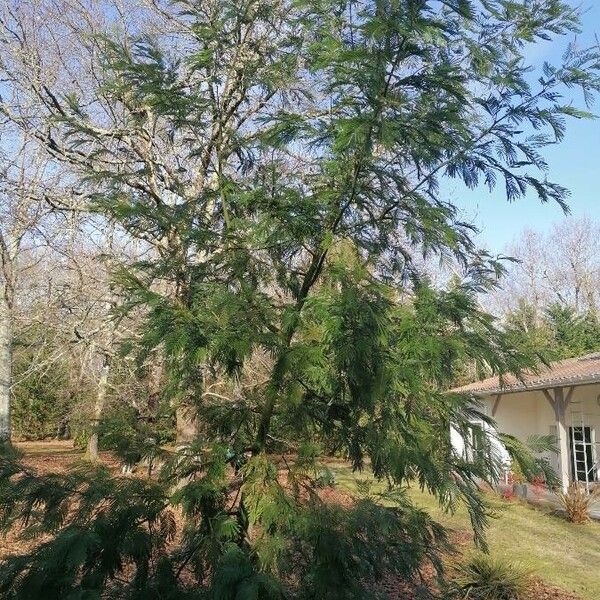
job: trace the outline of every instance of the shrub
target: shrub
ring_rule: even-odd
[[[533,477],[531,484],[531,488],[535,496],[539,496],[543,495],[547,488],[546,482],[544,478],[540,476]]]
[[[600,497],[600,488],[596,488],[588,492],[585,487],[578,482],[572,482],[568,487],[567,492],[563,492],[559,494],[559,498],[564,509],[568,521],[575,523],[583,523],[589,521],[589,511],[593,504],[597,502]]]
[[[454,583],[457,597],[472,600],[519,600],[527,587],[528,574],[522,567],[510,562],[482,554],[475,554],[469,560],[458,567]]]
[[[324,468],[319,471],[315,480],[316,486],[320,488],[332,487],[336,487],[336,478],[334,473],[328,468]]]
[[[516,494],[513,488],[512,487],[508,487],[502,492],[501,496],[503,500],[510,501],[514,500],[516,498]]]
[[[15,382],[11,404],[13,432],[16,438],[37,440],[64,436],[70,420],[70,414],[76,401],[81,399],[70,393],[69,384],[69,375],[66,364],[58,361],[49,369],[44,369],[40,372],[34,371],[28,374],[31,369],[35,359],[20,350],[15,361],[14,372]],[[41,362],[45,357],[36,357]]]
[[[511,468],[511,472],[509,473],[508,482],[510,485],[514,484],[518,484],[525,483],[526,479],[522,471],[516,461]]]

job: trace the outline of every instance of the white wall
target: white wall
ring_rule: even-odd
[[[555,424],[555,413],[541,390],[524,392],[503,394],[498,404],[496,413],[493,417],[497,424],[497,428],[499,432],[510,434],[524,441],[531,435],[547,435],[553,432]],[[566,426],[581,426],[581,414],[583,413],[584,425],[591,427],[595,433],[596,445],[596,459],[600,459],[600,407],[597,400],[600,395],[600,384],[576,386],[571,397],[571,402],[566,412]],[[456,431],[452,431],[451,438],[453,446],[458,453],[464,453],[464,442],[461,437]],[[492,417],[492,408],[496,400],[497,394],[482,399],[485,413]],[[547,456],[556,470],[558,467],[558,458],[556,454]],[[566,397],[570,388],[566,387],[564,392]],[[506,453],[502,448],[498,451]]]
[[[497,437],[496,430],[492,427],[485,423],[478,423],[484,430],[488,432],[490,442],[491,450],[497,460],[506,466],[506,470],[510,465],[510,458],[504,446]],[[451,444],[456,453],[461,456],[465,456],[465,441],[458,431],[451,427]],[[480,412],[490,417],[491,415],[494,398],[490,399],[485,398],[481,400]]]
[[[541,390],[502,395],[498,405],[495,419],[499,430],[516,436],[524,441],[531,434],[548,435],[551,427],[555,425],[555,413]],[[579,412],[583,412],[585,424],[600,430],[600,407],[596,401],[600,393],[600,384],[575,387],[571,398],[571,402],[566,412],[566,426],[582,424]],[[487,405],[493,404],[496,396],[485,399]],[[565,388],[565,397],[568,393],[568,388]]]
[[[451,434],[451,444],[456,453],[463,457],[465,450],[465,443],[463,438],[457,430],[453,427],[451,427],[450,436]]]

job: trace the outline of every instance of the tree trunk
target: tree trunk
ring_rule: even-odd
[[[108,380],[110,368],[110,358],[106,353],[103,358],[103,364],[99,380],[92,423],[93,429],[89,438],[87,448],[87,455],[88,459],[94,462],[98,460],[98,428],[105,402],[108,386]]]
[[[153,422],[158,413],[163,386],[164,364],[161,356],[157,353],[154,357],[151,363],[148,379],[148,397],[146,409],[146,413],[149,420]]]
[[[188,443],[195,438],[198,432],[197,417],[195,413],[195,408],[190,406],[185,403],[181,403],[176,409],[176,444],[179,445]]]
[[[10,308],[1,293],[0,296],[0,441],[6,441],[10,442],[11,434],[11,389],[12,379],[11,375],[12,371],[12,330],[11,313]]]
[[[190,442],[198,436],[202,422],[199,413],[199,406],[198,399],[202,398],[202,393],[207,383],[207,376],[203,373],[196,381],[193,395],[179,400],[175,408],[176,418],[176,447],[184,445]]]

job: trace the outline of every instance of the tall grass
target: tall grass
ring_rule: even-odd
[[[589,511],[600,498],[600,488],[595,488],[588,492],[584,486],[578,482],[572,482],[569,486],[566,492],[558,494],[560,501],[565,511],[567,520],[576,523],[586,523],[589,519]]]
[[[453,591],[455,596],[462,599],[477,600],[519,600],[527,589],[529,577],[529,573],[519,565],[497,558],[482,554],[475,554],[457,567],[453,583]]]

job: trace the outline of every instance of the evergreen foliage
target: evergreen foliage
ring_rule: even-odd
[[[600,319],[595,311],[586,311],[580,314],[571,306],[559,304],[551,304],[541,314],[532,306],[523,301],[518,308],[507,315],[506,320],[506,331],[515,347],[527,352],[537,352],[542,360],[546,362],[575,357],[600,351]]]
[[[469,187],[503,185],[509,202],[532,190],[544,202],[566,203],[567,191],[547,179],[541,148],[563,138],[565,116],[586,117],[560,98],[561,88],[579,86],[589,99],[598,88],[596,52],[570,48],[561,67],[544,66],[536,85],[529,83],[522,51],[527,44],[576,30],[578,13],[559,0],[456,2],[208,1],[175,3],[180,39],[157,35],[132,39],[109,35],[97,40],[103,51],[94,111],[69,92],[54,97],[53,135],[67,145],[64,153],[80,171],[81,189],[96,209],[152,248],[143,262],[124,265],[116,280],[148,317],[131,348],[141,362],[158,349],[166,358],[169,400],[196,413],[198,437],[165,458],[158,480],[117,478],[101,468],[80,468],[66,475],[36,476],[7,454],[0,473],[0,506],[4,530],[20,523],[25,535],[51,534],[32,552],[3,561],[0,588],[6,599],[77,598],[345,599],[377,597],[372,582],[385,572],[413,579],[426,557],[440,570],[439,552],[446,544],[445,530],[408,501],[402,489],[411,481],[432,493],[448,511],[465,502],[480,543],[488,514],[477,481],[495,479],[499,467],[492,457],[469,462],[451,450],[450,425],[465,432],[478,414],[468,398],[446,393],[462,363],[472,362],[481,374],[515,372],[535,364],[477,305],[475,294],[489,288],[503,269],[500,262],[475,248],[471,228],[439,191],[442,178],[456,178]],[[347,508],[327,503],[318,493],[324,453],[335,452],[389,485],[385,495],[360,498]],[[453,256],[465,275],[446,290],[437,290],[418,272],[414,256]],[[98,115],[98,105],[116,121],[110,128]],[[180,514],[184,525],[177,531],[174,514]]]
[[[18,382],[14,389],[12,408],[12,418],[14,435],[19,438],[32,439],[43,439],[51,437],[60,437],[68,433],[68,425],[75,400],[69,395],[68,369],[64,363],[55,364],[49,371],[21,377],[21,367],[30,367],[31,362],[23,363],[18,362],[15,371],[15,375]]]
[[[52,360],[53,349],[40,334],[36,340],[39,331],[32,332],[18,333],[14,343],[14,362],[13,367],[14,383],[11,408],[13,432],[16,438],[33,439],[41,439],[66,436],[70,431],[71,414],[76,400],[85,401],[88,391],[81,385],[75,399],[68,360]],[[39,343],[39,338],[43,338],[43,343]]]

